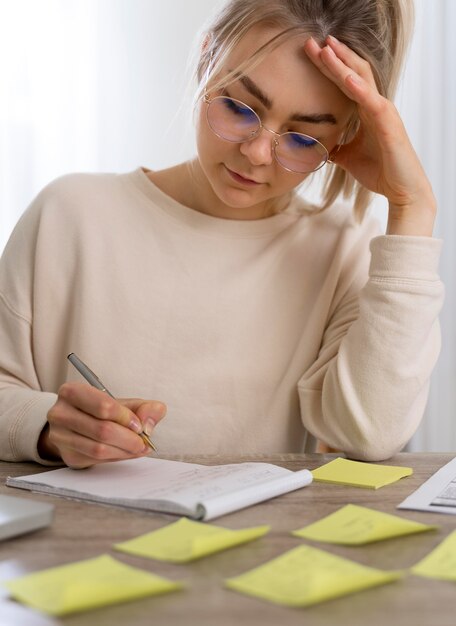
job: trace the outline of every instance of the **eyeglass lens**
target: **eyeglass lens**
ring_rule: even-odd
[[[240,101],[224,96],[217,96],[208,102],[207,113],[207,120],[210,127],[216,135],[225,140],[236,143],[241,143],[253,139],[261,130],[261,121],[255,111]],[[328,160],[328,153],[325,147],[317,140],[305,134],[292,132],[285,132],[274,140],[274,151],[276,158],[281,165],[287,169],[295,172],[302,173],[314,171],[323,165]]]

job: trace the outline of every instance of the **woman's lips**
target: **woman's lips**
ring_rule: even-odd
[[[226,166],[225,167],[231,178],[237,182],[247,186],[256,186],[262,184],[262,183],[256,181],[248,178],[236,172],[231,170]]]

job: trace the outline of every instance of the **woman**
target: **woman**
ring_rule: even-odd
[[[1,458],[86,467],[96,463],[136,457],[151,452],[139,435],[143,429],[153,437],[160,454],[218,452],[288,452],[314,449],[316,438],[361,460],[384,460],[402,448],[416,430],[426,403],[430,375],[439,351],[438,315],[444,291],[436,273],[441,243],[431,238],[436,209],[433,192],[391,100],[405,49],[410,7],[405,1],[231,0],[214,22],[203,41],[198,69],[199,88],[196,105],[197,156],[192,160],[161,171],[143,169],[120,175],[69,175],[46,187],[21,219],[5,251],[0,270],[0,412],[3,422]],[[65,356],[74,351],[95,369],[118,398],[134,395],[135,399],[117,400],[75,378]],[[295,190],[317,170],[327,168],[322,207],[312,207]],[[370,191],[388,198],[388,224],[385,236],[364,213]],[[349,206],[337,201],[341,193],[352,200]]]

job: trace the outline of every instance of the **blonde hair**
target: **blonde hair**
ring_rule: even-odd
[[[346,44],[370,64],[380,94],[391,100],[394,96],[413,27],[413,0],[230,0],[216,17],[208,29],[197,68],[197,75],[200,85],[196,98],[201,98],[208,79],[215,77],[214,89],[221,87],[236,79],[240,72],[250,70],[263,60],[268,52],[278,46],[285,38],[301,32],[311,35],[322,44],[328,35],[332,35]],[[354,195],[354,212],[356,219],[361,220],[371,199],[371,193],[340,167],[336,165],[327,169],[324,177],[321,210],[327,209],[341,194],[345,199]],[[255,53],[217,82],[219,71],[227,57],[249,30],[260,23],[281,28],[281,33],[259,48]]]

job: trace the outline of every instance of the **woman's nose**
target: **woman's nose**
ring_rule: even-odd
[[[248,158],[252,165],[269,165],[273,162],[272,137],[268,132],[263,132],[268,129],[262,128],[260,134],[253,139],[239,144],[241,153]]]

